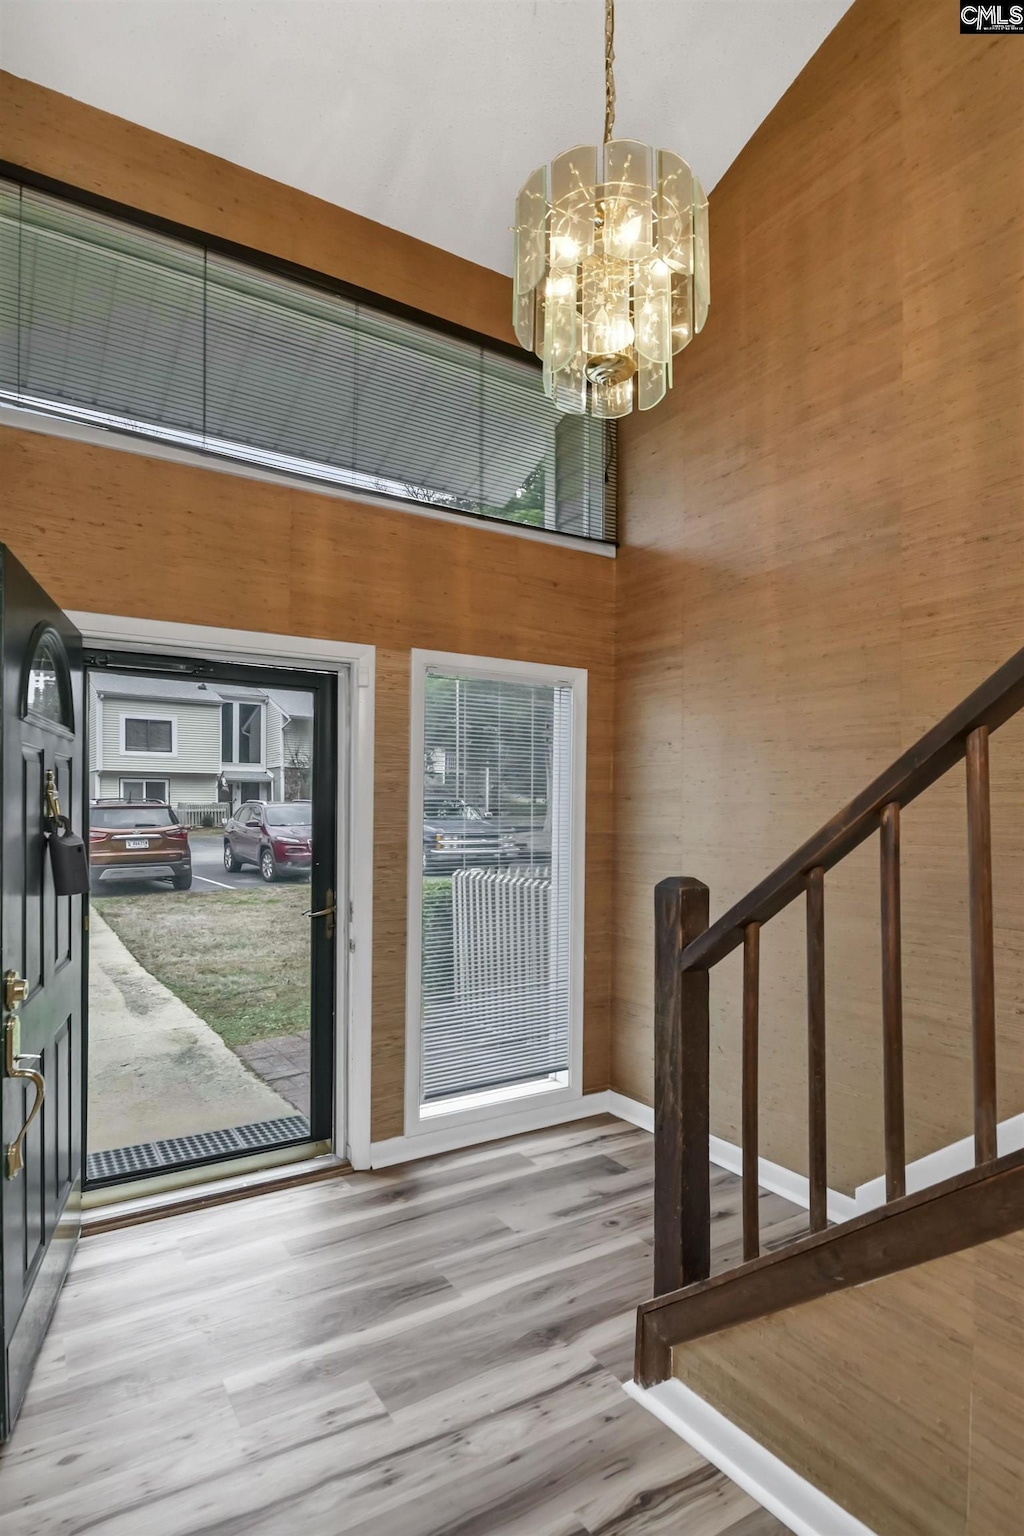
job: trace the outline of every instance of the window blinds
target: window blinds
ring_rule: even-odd
[[[607,425],[588,417],[560,417],[543,393],[540,373],[531,362],[373,308],[366,303],[229,258],[213,250],[8,182],[0,182],[0,398],[120,430],[129,431],[380,495],[606,541],[615,538],[612,438]]]
[[[570,925],[571,903],[572,691],[569,685],[542,685],[429,670],[425,681],[421,987],[421,1097],[422,1103],[568,1073],[570,1045]]]

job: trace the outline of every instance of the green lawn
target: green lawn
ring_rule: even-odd
[[[172,893],[93,898],[92,904],[136,958],[151,973],[205,1020],[233,1050],[261,1038],[304,1033],[309,1027],[309,920],[302,915],[309,905],[309,885],[282,884],[245,890],[188,896]]]

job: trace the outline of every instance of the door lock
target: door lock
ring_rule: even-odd
[[[28,981],[13,970],[9,970],[4,974],[3,983],[3,1005],[5,1010],[13,1012],[27,999],[29,988]]]

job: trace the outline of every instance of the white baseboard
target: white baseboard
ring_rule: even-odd
[[[607,1106],[608,1112],[653,1134],[654,1128],[654,1112],[653,1107],[619,1093],[614,1090],[609,1090],[607,1096]]]
[[[975,1165],[974,1139],[971,1135],[910,1163],[906,1166],[906,1193],[910,1194],[972,1169]],[[1024,1114],[1008,1118],[997,1125],[997,1152],[1000,1157],[1024,1149]],[[857,1187],[855,1198],[858,1213],[876,1208],[885,1203],[885,1177],[881,1176]]]
[[[762,1157],[759,1161],[759,1183],[761,1187],[778,1194],[804,1209],[809,1208],[809,1182],[806,1177]],[[612,1090],[608,1094],[608,1111],[646,1130],[654,1132],[654,1112],[652,1107]],[[740,1147],[712,1134],[710,1138],[710,1162],[739,1176],[742,1171],[742,1152]],[[857,1214],[859,1208],[854,1198],[830,1189],[828,1193],[828,1214],[831,1222],[842,1222]]]
[[[810,1205],[809,1184],[807,1177],[762,1157],[758,1161],[758,1182],[762,1188],[777,1194],[806,1210]],[[710,1155],[712,1162],[738,1176],[742,1171],[742,1148],[712,1134]],[[859,1212],[855,1198],[830,1189],[827,1193],[827,1211],[829,1220],[834,1223],[844,1222]]]
[[[913,1193],[973,1168],[975,1163],[973,1137],[967,1137],[906,1165],[906,1193]],[[857,1187],[853,1197],[829,1188],[827,1200],[828,1217],[831,1222],[840,1223],[885,1204],[885,1178],[881,1176]],[[809,1207],[809,1183],[807,1177],[761,1156],[758,1177],[760,1186],[805,1209]],[[653,1134],[654,1112],[652,1107],[611,1089],[606,1096],[608,1112]],[[997,1128],[997,1155],[1004,1156],[1024,1149],[1024,1113],[1001,1121]],[[742,1152],[739,1146],[715,1135],[710,1136],[710,1161],[738,1176],[742,1173]]]
[[[502,1114],[497,1112],[489,1119],[434,1129],[372,1143],[370,1150],[370,1167],[377,1169],[444,1153],[531,1131],[545,1129],[608,1112],[608,1092],[584,1094],[579,1100],[551,1104],[539,1103]]]
[[[869,1529],[684,1384],[674,1379],[645,1390],[632,1382],[625,1384],[625,1391],[708,1460],[797,1536],[876,1536]]]
[[[586,1095],[574,1102],[546,1105],[540,1103],[484,1121],[438,1129],[373,1143],[370,1150],[370,1167],[380,1168],[455,1150],[608,1112],[652,1134],[654,1129],[654,1108],[611,1089]],[[805,1209],[809,1206],[809,1185],[806,1177],[764,1158],[759,1158],[759,1182],[761,1186]],[[711,1135],[710,1162],[738,1175],[742,1172],[742,1154],[739,1146]],[[828,1190],[828,1216],[833,1223],[849,1220],[860,1208],[852,1197]]]

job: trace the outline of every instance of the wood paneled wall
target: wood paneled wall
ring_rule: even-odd
[[[693,874],[710,885],[713,917],[726,909],[1024,641],[1024,71],[1008,37],[960,37],[953,13],[931,0],[857,0],[712,194],[713,306],[706,330],[680,359],[672,395],[656,411],[629,419],[621,433],[624,528],[618,570],[613,1087],[651,1101],[652,887],[664,875]],[[971,1107],[964,789],[959,773],[905,815],[904,928],[909,1156],[917,1157],[969,1132]],[[831,1185],[847,1190],[883,1170],[878,857],[874,841],[826,881]],[[803,910],[792,909],[762,934],[762,1153],[789,1167],[805,1171],[806,1084]],[[1015,721],[993,740],[1001,1116],[1024,1110],[1024,721]],[[713,1131],[739,1141],[739,956],[713,977]]]
[[[0,158],[91,193],[309,268],[488,335],[512,341],[510,283],[504,276],[332,204],[6,72],[0,70]]]
[[[1024,1235],[1019,1234],[728,1331],[674,1351],[675,1375],[881,1536],[1016,1536],[1024,1526],[1024,1300],[1019,1279],[1024,1265]]]
[[[447,522],[36,433],[0,429],[0,534],[61,604],[69,608],[369,643],[378,648],[376,749],[372,1135],[377,1140],[403,1133],[403,1108],[410,647],[425,647],[589,669],[584,1079],[587,1092],[608,1087],[610,967],[614,561],[576,549],[533,542],[468,523]],[[181,144],[7,75],[0,75],[0,144],[5,158],[53,177],[341,277],[488,334],[505,335],[511,299],[509,280]],[[247,560],[232,556],[247,535]]]

